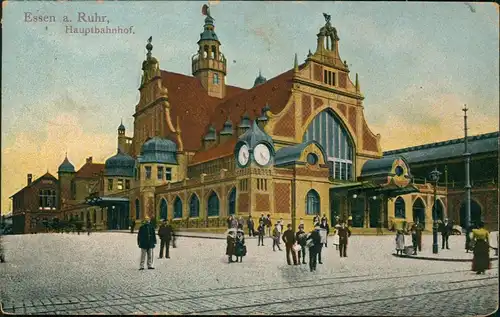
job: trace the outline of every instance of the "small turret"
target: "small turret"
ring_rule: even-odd
[[[204,137],[203,140],[204,148],[207,149],[215,145],[217,138],[215,126],[211,125],[210,126],[207,133]]]
[[[261,72],[259,69],[259,74],[256,78],[254,82],[254,86],[252,87],[255,87],[262,84],[266,82],[267,80],[266,78],[262,76]]]
[[[224,124],[223,130],[220,133],[220,144],[222,144],[233,136],[233,125],[229,117],[228,117],[225,123]]]
[[[241,118],[241,120],[238,126],[238,137],[245,133],[251,126],[251,124],[249,116],[247,112],[245,110],[245,112]]]

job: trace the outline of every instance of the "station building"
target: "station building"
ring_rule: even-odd
[[[208,11],[192,60],[191,76],[162,70],[152,52],[153,48],[151,38],[146,45],[147,54],[142,64],[143,75],[139,89],[140,99],[135,107],[133,136],[127,136],[123,124],[119,125],[117,152],[78,185],[76,175],[64,162],[58,170],[62,217],[78,216],[91,219],[101,229],[126,229],[131,220],[139,222],[146,216],[171,220],[176,227],[188,230],[224,230],[228,215],[258,218],[262,214],[270,214],[274,223],[281,218],[287,223],[297,224],[302,217],[308,230],[312,228],[312,219],[316,214],[325,215],[333,225],[337,216],[345,220],[351,215],[354,232],[384,230],[401,221],[413,222],[418,218],[431,230],[434,185],[425,179],[428,172],[435,167],[447,169],[448,182],[445,187],[441,178],[437,187],[436,217],[460,219],[461,190],[456,188],[461,180],[460,139],[383,153],[380,144],[381,135],[371,132],[364,115],[364,100],[357,74],[352,81],[348,63],[342,60],[339,49],[340,38],[328,15],[316,34],[317,46],[314,52],[310,51],[303,63],[299,63],[297,55],[282,57],[291,59],[292,68],[268,80],[259,72],[252,88],[248,89],[227,85],[228,63],[215,30],[214,20]],[[489,224],[497,226],[498,208],[497,186],[498,178],[498,148],[492,145],[498,138],[498,133],[473,137],[471,144],[479,167],[485,159],[489,164],[482,175],[492,177],[493,185],[479,182],[477,186],[486,186],[488,195],[481,188],[473,193],[473,199],[480,206],[479,217],[488,216]],[[447,149],[452,145],[455,152],[450,155]],[[441,154],[433,157],[435,150]]]

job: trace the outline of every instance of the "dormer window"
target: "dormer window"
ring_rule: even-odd
[[[335,73],[331,71],[325,70],[324,71],[324,79],[323,77],[324,84],[330,85],[331,86],[335,86]]]
[[[219,74],[215,73],[213,75],[213,84],[218,85],[219,83]]]

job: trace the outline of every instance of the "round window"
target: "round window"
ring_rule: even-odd
[[[308,164],[313,165],[315,165],[317,163],[318,159],[317,155],[313,153],[309,153],[307,156],[307,160]]]
[[[395,173],[398,177],[402,175],[403,175],[404,171],[404,169],[400,166],[398,165],[395,169]]]

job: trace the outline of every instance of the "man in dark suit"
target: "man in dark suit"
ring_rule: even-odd
[[[285,244],[286,249],[287,265],[291,265],[290,257],[290,253],[292,253],[293,261],[294,265],[298,265],[297,256],[296,252],[292,249],[292,248],[296,241],[295,236],[292,230],[291,224],[287,224],[287,230],[283,233],[282,238]]]
[[[157,242],[154,228],[150,222],[150,219],[147,215],[144,222],[139,229],[137,237],[137,241],[138,245],[141,250],[141,255],[140,270],[144,270],[144,263],[147,254],[147,263],[148,269],[154,269],[153,264],[153,250]]]
[[[452,224],[448,222],[448,221],[447,217],[444,221],[444,222],[442,225],[442,232],[441,230],[442,236],[442,249],[444,249],[446,244],[446,249],[450,249],[448,243],[449,236],[451,235],[452,231]]]
[[[339,240],[340,257],[347,257],[346,252],[348,241],[349,236],[350,238],[351,233],[349,229],[346,225],[344,221],[338,230]]]
[[[159,256],[160,260],[163,256],[164,247],[165,249],[166,247],[165,258],[170,258],[169,255],[170,242],[172,238],[172,228],[168,221],[164,220],[163,220],[158,231],[158,235],[160,239],[160,252]]]
[[[316,270],[317,262],[317,258],[318,250],[321,245],[321,237],[319,233],[320,228],[319,225],[314,227],[316,228],[312,231],[307,240],[311,241],[308,241],[309,249],[309,262],[310,270],[311,272]]]

